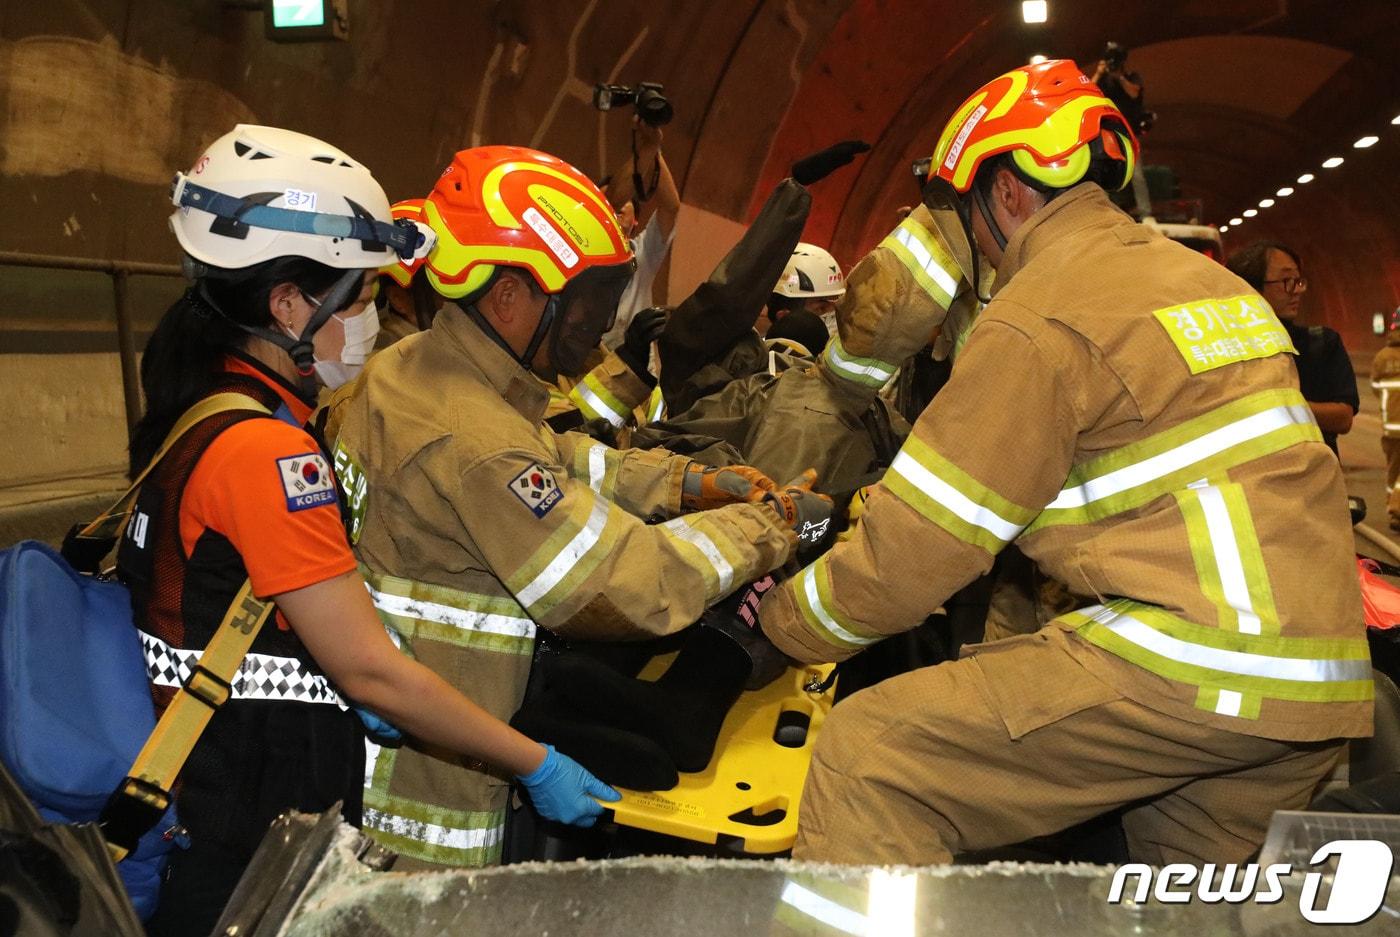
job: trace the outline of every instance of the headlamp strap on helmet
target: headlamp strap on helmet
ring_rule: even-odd
[[[391,224],[369,217],[348,216],[275,207],[224,194],[192,182],[182,173],[177,173],[172,183],[171,201],[178,207],[198,209],[249,226],[300,234],[360,240],[367,250],[392,250],[403,260],[414,260],[426,243],[426,236],[410,218],[397,219]]]

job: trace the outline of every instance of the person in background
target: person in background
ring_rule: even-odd
[[[637,271],[619,303],[615,324],[603,335],[603,346],[615,350],[623,343],[628,327],[637,313],[653,305],[652,292],[655,278],[671,247],[680,201],[676,185],[661,149],[663,133],[661,127],[648,124],[633,116],[632,156],[624,166],[605,181],[605,191],[609,202],[617,213],[624,235],[632,239]]]
[[[826,326],[829,336],[836,333],[836,306],[846,289],[844,274],[835,258],[826,250],[813,244],[799,241],[769,299],[765,310],[754,323],[755,330],[762,336],[766,336],[770,328],[792,311],[804,310],[818,316]]]
[[[1386,484],[1388,495],[1387,511],[1391,530],[1400,531],[1400,499],[1397,495],[1397,481],[1400,477],[1400,395],[1391,396],[1400,391],[1400,307],[1391,318],[1385,346],[1375,355],[1370,370],[1370,384],[1379,401],[1382,430],[1381,442],[1387,465]]]
[[[1327,445],[1336,453],[1338,436],[1349,432],[1359,405],[1354,370],[1340,336],[1335,330],[1319,325],[1306,326],[1299,322],[1300,303],[1308,287],[1297,252],[1279,242],[1262,239],[1233,254],[1227,262],[1228,269],[1244,280],[1267,300],[1284,325],[1297,351],[1295,359],[1301,392],[1311,408]]]
[[[1156,114],[1145,109],[1144,100],[1145,87],[1142,77],[1138,73],[1125,70],[1129,50],[1118,42],[1108,41],[1095,67],[1091,79],[1118,108],[1135,132],[1141,134],[1150,130],[1155,121]]]

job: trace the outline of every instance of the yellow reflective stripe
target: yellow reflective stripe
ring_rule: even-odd
[[[847,649],[867,646],[880,640],[882,636],[866,633],[842,614],[833,599],[826,554],[800,572],[794,583],[797,604],[808,626],[824,643]]]
[[[1022,529],[1035,516],[1035,512],[1010,501],[974,479],[917,437],[910,436],[881,482],[888,490],[926,518],[959,539],[995,554],[1019,535]]]
[[[1160,608],[1128,600],[1118,600],[1106,606],[1094,606],[1063,616],[1082,638],[1161,677],[1199,687],[1197,705],[1210,704],[1215,712],[1247,718],[1258,709],[1250,700],[1255,697],[1302,702],[1368,701],[1374,694],[1368,643],[1363,639],[1289,638],[1250,634],[1197,625],[1172,616]]]
[[[680,517],[659,525],[659,529],[675,540],[694,560],[694,554],[699,553],[699,561],[690,564],[701,572],[706,581],[707,591],[706,604],[729,593],[733,585],[734,575],[734,564],[725,555],[714,539],[695,527],[690,518]]]
[[[1204,594],[1221,611],[1219,626],[1252,634],[1278,634],[1280,626],[1262,555],[1244,491],[1240,485],[1231,483],[1212,485],[1203,482],[1190,485],[1186,491],[1175,493],[1187,526],[1188,537]]]
[[[398,853],[420,861],[461,868],[476,868],[498,864],[501,858],[505,811],[457,811],[370,790],[365,790],[362,817],[362,828],[378,843]]]
[[[579,497],[576,504],[559,527],[506,582],[534,619],[542,618],[566,599],[604,560],[618,537],[618,524],[610,522],[613,509],[609,501],[599,497]]]
[[[847,352],[838,335],[831,338],[826,347],[824,355],[828,365],[837,376],[863,386],[877,388],[881,387],[893,377],[899,365],[873,358],[864,358],[853,356]]]
[[[1053,524],[1087,524],[1139,507],[1202,478],[1220,475],[1229,469],[1304,442],[1321,442],[1321,436],[1307,402],[1295,390],[1273,389],[1253,394],[1182,424],[1073,468],[1062,491],[1029,527],[1031,532]]]
[[[891,251],[919,284],[944,310],[948,309],[957,293],[961,274],[956,263],[934,234],[911,215],[905,218],[879,245]]]
[[[387,628],[405,638],[422,637],[455,645],[518,654],[533,653],[536,624],[512,598],[481,595],[377,573],[361,565],[369,595]]]
[[[647,422],[656,422],[662,420],[665,414],[665,400],[659,385],[652,392],[648,402],[647,417]]]
[[[621,453],[599,442],[581,440],[575,449],[571,477],[587,484],[596,493],[602,497],[611,500],[616,488],[617,477],[621,461]]]
[[[617,429],[626,424],[626,415],[630,410],[591,372],[569,393],[569,398],[585,416],[589,420],[602,418]]]

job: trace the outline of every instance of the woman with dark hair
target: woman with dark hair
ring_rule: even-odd
[[[195,283],[167,312],[150,339],[141,368],[149,410],[133,431],[130,454],[133,475],[145,468],[183,413],[211,395],[233,392],[250,398],[248,409],[219,412],[196,423],[169,449],[145,481],[118,553],[118,574],[129,585],[158,713],[163,711],[186,682],[244,581],[278,611],[257,636],[232,685],[232,697],[213,716],[180,774],[175,804],[191,845],[172,856],[151,933],[209,933],[270,821],[285,810],[324,811],[340,801],[347,820],[361,821],[365,747],[363,730],[351,707],[382,731],[394,726],[426,745],[498,766],[520,779],[545,817],[589,826],[602,809],[594,799],[618,796],[574,762],[512,730],[393,646],[372,604],[348,544],[330,459],[305,428],[319,385],[336,387],[352,379],[373,346],[378,322],[371,300],[376,267],[426,251],[428,236],[410,222],[393,223],[385,193],[366,170],[333,146],[291,131],[241,125],[212,144],[189,173],[176,176],[172,225]],[[441,836],[458,840],[472,832],[442,828]]]

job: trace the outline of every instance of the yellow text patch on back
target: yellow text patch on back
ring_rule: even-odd
[[[1236,362],[1267,357],[1280,353],[1297,353],[1288,333],[1267,302],[1255,293],[1225,298],[1212,298],[1154,311],[1153,315],[1166,331],[1194,375]]]

